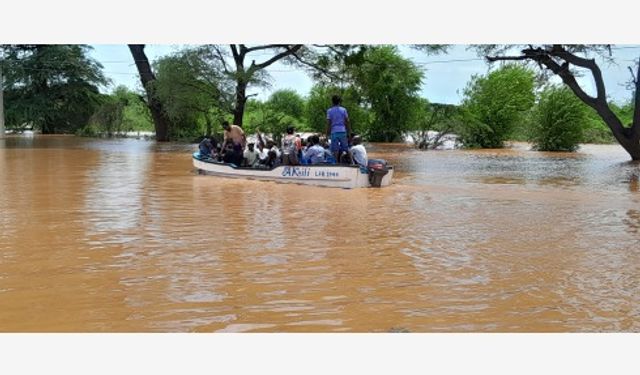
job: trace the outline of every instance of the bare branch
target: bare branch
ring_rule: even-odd
[[[256,51],[261,50],[276,48],[286,48],[289,46],[285,44],[267,44],[269,45],[264,45],[246,48],[245,47],[245,52],[248,53]]]
[[[554,45],[551,50],[552,55],[559,57],[572,64],[589,69],[592,74],[596,84],[597,94],[597,99],[602,102],[606,102],[606,91],[601,71],[594,59],[590,59],[582,58],[568,52],[560,45]]]
[[[224,72],[228,75],[231,74],[230,69],[229,71],[228,66],[225,58],[223,54],[221,49],[217,46],[214,45],[213,48],[215,55],[214,57],[218,59],[222,64]]]
[[[244,55],[238,53],[238,51],[235,45],[231,44],[230,46],[234,60],[236,64],[236,71],[240,73],[244,73],[243,63]]]
[[[489,62],[502,61],[519,61],[531,59],[530,57],[526,56],[485,56],[485,57]]]
[[[329,70],[326,69],[320,66],[309,61],[305,60],[298,55],[296,54],[291,55],[300,63],[302,64],[310,67],[317,71],[318,71],[325,75],[325,76],[335,80],[339,80],[340,78],[339,76]]]
[[[269,66],[279,60],[285,57],[296,53],[304,45],[298,44],[300,45],[295,45],[291,48],[287,46],[285,51],[282,52],[265,61],[261,63],[256,64],[254,60],[249,68],[249,71],[253,72],[257,70],[263,69]]]

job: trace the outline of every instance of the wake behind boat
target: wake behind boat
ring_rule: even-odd
[[[356,165],[324,164],[302,165],[295,166],[279,165],[271,169],[247,167],[239,167],[234,164],[219,162],[207,157],[203,157],[196,151],[193,155],[193,165],[201,174],[205,174],[226,177],[274,181],[279,182],[351,189],[356,188],[389,186],[393,176],[393,166],[387,166],[385,161],[374,159],[370,160],[367,169]]]

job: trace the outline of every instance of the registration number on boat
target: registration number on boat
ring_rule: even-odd
[[[305,167],[295,167],[285,166],[282,172],[282,176],[293,177],[311,177],[311,168]],[[339,172],[335,171],[321,170],[315,170],[313,176],[316,177],[326,177],[330,178],[335,177],[339,177]]]

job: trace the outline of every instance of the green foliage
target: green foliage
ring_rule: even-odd
[[[290,116],[297,119],[303,119],[305,104],[304,100],[296,91],[288,89],[283,90],[279,90],[272,93],[267,103],[271,110]]]
[[[45,133],[71,133],[86,125],[89,119],[100,102],[101,97],[98,87],[107,83],[99,63],[88,57],[89,47],[85,45],[11,45],[2,47],[4,55],[5,97],[6,120],[9,127],[23,127],[28,124]]]
[[[75,133],[82,136],[94,136],[105,135],[110,136],[119,135],[126,132],[141,131],[153,131],[154,129],[149,110],[141,96],[129,90],[124,86],[118,86],[111,95],[101,95],[100,104],[90,118],[88,124]]]
[[[370,106],[374,118],[366,132],[369,139],[373,141],[391,141],[399,139],[403,133],[411,128],[411,120],[415,118],[415,112],[418,107],[419,103],[417,94],[422,83],[423,73],[413,62],[401,56],[395,46],[381,46],[368,49],[364,55],[364,62],[353,68],[353,79],[361,95]]]
[[[541,151],[576,151],[578,144],[582,139],[583,131],[585,124],[587,107],[567,88],[561,87],[550,87],[542,91],[539,102],[534,112],[534,123],[531,140],[534,144],[534,148]]]
[[[447,134],[457,133],[459,129],[463,126],[463,118],[461,108],[458,106],[448,104],[430,103],[427,99],[419,98],[417,107],[414,113],[414,118],[411,122],[411,126],[409,132],[413,139],[416,147],[422,149],[432,149],[438,147],[443,136]],[[431,131],[440,133],[433,140],[428,136]]]
[[[512,135],[514,128],[518,122],[523,121],[523,116],[534,103],[534,73],[530,70],[515,64],[511,64],[494,71],[485,76],[474,76],[464,91],[465,97],[463,103],[467,125],[461,132],[462,140],[466,147],[478,147],[489,148],[502,147],[504,141]]]
[[[304,117],[305,102],[303,98],[293,90],[278,90],[273,93],[266,102],[261,102],[257,100],[250,100],[246,103],[244,127],[245,132],[252,133],[259,129],[261,132],[271,134],[276,141],[279,141],[282,134],[286,132],[286,128],[291,125],[295,127],[297,132],[301,132],[310,131],[311,129],[307,124]]]
[[[198,136],[211,134],[227,113],[231,112],[234,83],[225,73],[219,60],[211,55],[211,50],[206,47],[198,48],[186,49],[172,55],[163,57],[154,64],[156,75],[156,80],[153,87],[154,93],[163,104],[164,109],[171,121],[172,127],[169,131],[171,139],[186,138],[193,138]]]

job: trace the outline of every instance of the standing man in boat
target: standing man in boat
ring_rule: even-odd
[[[332,102],[333,106],[327,110],[327,122],[326,133],[331,141],[330,148],[336,161],[340,160],[339,156],[344,152],[349,152],[348,137],[351,131],[347,109],[341,106],[341,98],[337,95],[332,95]]]
[[[228,144],[232,144],[233,146],[232,150],[233,155],[229,160],[234,164],[238,166],[242,165],[243,157],[243,151],[245,147],[246,139],[244,132],[240,126],[236,125],[230,125],[228,121],[223,121],[222,126],[224,130],[224,139],[222,147],[224,153]]]

